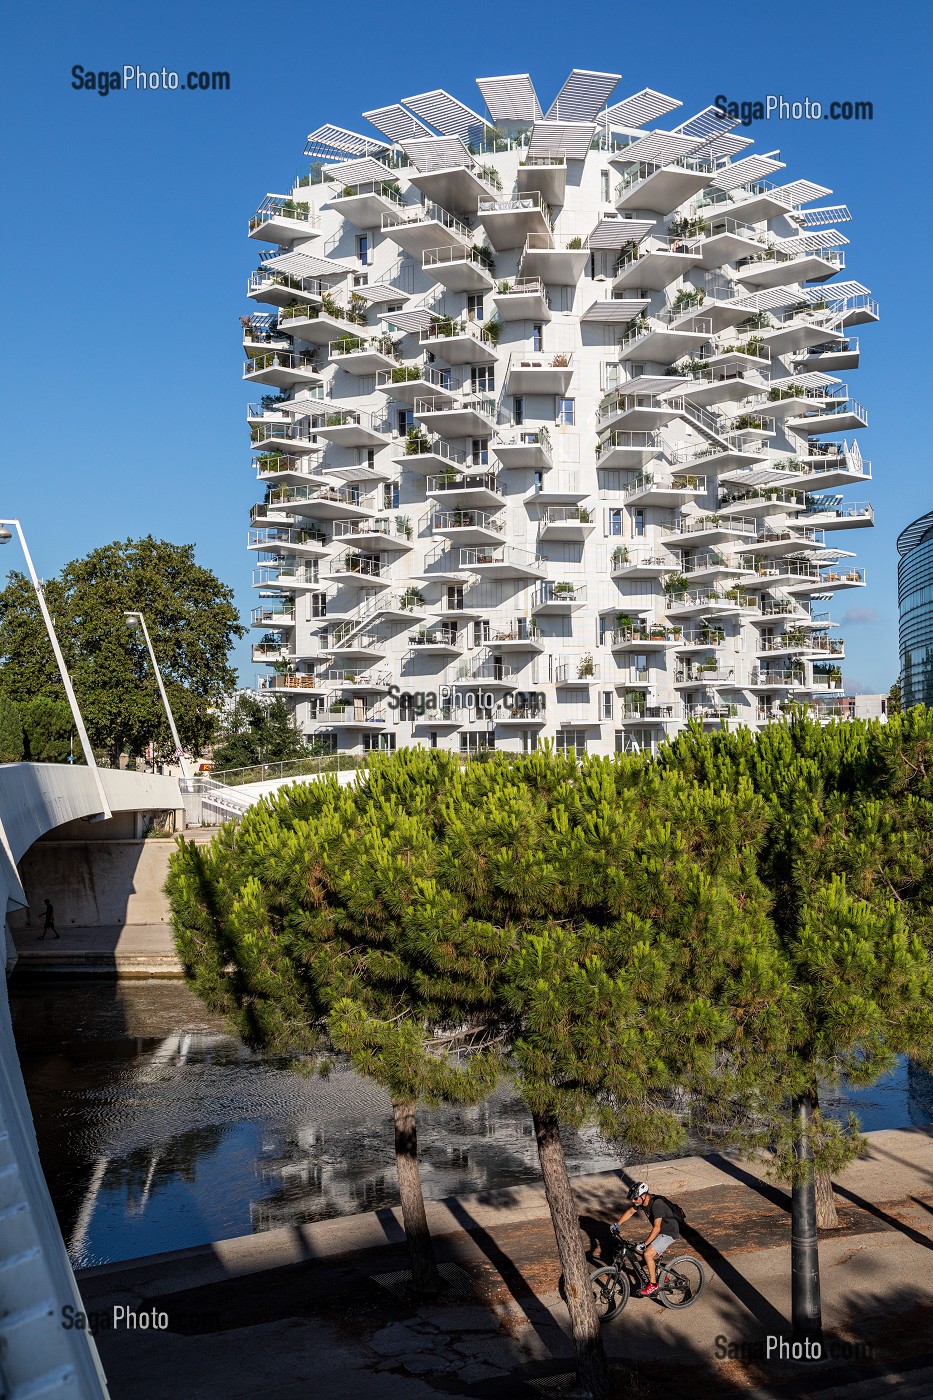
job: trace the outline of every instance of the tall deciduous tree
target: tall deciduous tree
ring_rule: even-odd
[[[211,572],[195,563],[193,546],[172,544],[149,537],[106,545],[65,566],[59,577],[47,581],[45,593],[93,746],[116,762],[121,752],[140,754],[151,740],[170,751],[173,746],[144,640],[126,628],[125,611],[144,613],[183,744],[197,752],[210,738],[215,724],[210,710],[236,683],[227,657],[233,640],[243,634],[230,589]],[[14,572],[0,595],[0,691],[20,703],[40,696],[60,701],[63,692],[32,587],[26,577]]]

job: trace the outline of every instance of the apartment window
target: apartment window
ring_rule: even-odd
[[[517,396],[513,398],[513,421],[516,426],[521,426],[524,422],[524,401],[522,397]]]
[[[543,340],[543,325],[539,324],[534,324],[532,331],[532,348],[534,352],[542,352],[544,347]]]
[[[600,367],[600,387],[604,393],[616,390],[620,382],[620,366],[617,362],[609,361],[602,361]]]
[[[437,731],[429,731],[429,747],[433,749],[438,749],[438,736]]]
[[[631,680],[647,681],[649,677],[648,669],[649,661],[647,654],[634,654],[631,659]]]
[[[476,620],[473,624],[473,646],[478,647],[490,641],[490,624],[488,620]]]
[[[487,440],[479,439],[473,439],[471,442],[471,464],[474,466],[487,466],[489,461],[488,445]]]
[[[611,536],[621,536],[623,532],[623,524],[624,512],[622,508],[611,508],[608,512],[608,534]]]
[[[601,693],[601,716],[603,720],[611,720],[613,717],[613,704],[614,696],[612,691],[605,691]]]
[[[407,435],[407,431],[413,424],[413,413],[411,410],[399,409],[396,415],[396,429],[397,435],[403,437]]]
[[[636,509],[632,511],[632,531],[633,537],[639,538],[643,538],[646,532],[645,517],[644,509]]]
[[[467,733],[459,735],[459,750],[462,755],[473,755],[483,751],[495,749],[495,739],[493,735],[480,733]]]
[[[536,750],[538,746],[538,736],[536,732],[525,730],[521,732],[521,749],[523,753],[527,754]]]
[[[366,464],[369,469],[373,469],[375,465],[375,449],[367,449],[366,460]]]
[[[398,509],[400,502],[400,487],[398,483],[387,483],[383,485],[383,510]]]
[[[556,737],[556,748],[558,753],[566,755],[585,756],[587,749],[587,743],[585,731],[580,729],[560,729]]]
[[[446,591],[446,608],[449,610],[462,610],[464,606],[464,589],[462,585],[453,586],[449,584]]]
[[[600,198],[602,203],[609,203],[611,198],[610,183],[610,173],[607,169],[600,172]]]
[[[473,394],[490,393],[494,392],[494,370],[492,366],[472,366],[471,371],[471,385]]]
[[[535,471],[533,475],[533,490],[535,494],[539,493],[543,486],[543,471]]]
[[[557,422],[562,425],[567,426],[575,426],[575,401],[571,398],[559,398],[558,403]]]
[[[362,234],[357,237],[356,243],[357,245],[357,257],[362,266],[369,266],[371,262],[371,242],[368,234]]]
[[[413,722],[415,718],[414,697],[409,693],[403,691],[399,698],[398,711],[398,718],[399,722]]]
[[[479,293],[472,293],[467,295],[466,302],[468,316],[478,321],[484,320],[484,302],[483,295]]]
[[[311,594],[310,619],[323,618],[327,616],[327,601],[326,594],[320,593]]]
[[[394,732],[363,732],[363,747],[364,751],[394,752],[396,747],[396,736]]]

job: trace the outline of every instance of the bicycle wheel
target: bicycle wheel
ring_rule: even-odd
[[[590,1280],[595,1307],[601,1322],[608,1321],[614,1318],[623,1310],[630,1296],[630,1285],[627,1276],[619,1269],[613,1266],[605,1266],[591,1273]]]
[[[700,1261],[693,1256],[685,1255],[676,1258],[661,1267],[666,1276],[660,1286],[658,1295],[663,1305],[669,1308],[685,1308],[695,1302],[703,1288],[706,1277],[704,1267]]]

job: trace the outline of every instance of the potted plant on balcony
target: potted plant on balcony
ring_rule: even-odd
[[[395,515],[395,524],[397,532],[407,540],[411,540],[413,536],[413,527],[410,517],[403,515]]]
[[[536,439],[538,444],[546,449],[550,449],[550,435],[547,427],[543,426],[537,430]]]
[[[484,325],[482,332],[482,338],[488,343],[493,346],[498,345],[501,336],[502,328],[502,323],[495,317]]]
[[[580,506],[578,509],[577,518],[580,523],[592,523],[592,509]]]
[[[611,558],[612,567],[617,568],[629,562],[629,551],[627,546],[621,545],[617,545],[613,550]]]
[[[570,362],[570,358],[569,354],[563,353],[558,353],[552,356],[550,363],[551,367],[555,367],[560,368],[569,367]]]
[[[689,588],[689,577],[684,573],[681,572],[668,575],[664,580],[664,589],[667,594],[671,595],[683,593],[687,592]]]
[[[582,657],[578,667],[577,674],[579,679],[592,678],[595,673],[595,666],[593,657],[591,653],[587,653]]]
[[[552,594],[559,596],[572,596],[576,590],[576,585],[568,581],[557,581],[552,586]]]
[[[412,427],[407,430],[406,441],[406,455],[418,455],[426,453],[431,450],[430,438],[422,427]],[[406,374],[407,370],[393,371],[393,380],[396,373]]]
[[[634,626],[635,620],[634,616],[624,612],[620,612],[615,615],[615,624],[616,630],[625,630]]]
[[[567,246],[568,250],[580,250],[583,248],[583,244],[582,240],[579,236],[575,236],[568,241]]]

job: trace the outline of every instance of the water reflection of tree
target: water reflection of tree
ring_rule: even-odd
[[[908,1115],[911,1125],[917,1127],[929,1127],[933,1122],[933,1074],[913,1061],[908,1061],[907,1074],[907,1103]]]
[[[228,1130],[227,1125],[212,1125],[191,1130],[167,1139],[165,1143],[131,1150],[119,1158],[109,1161],[102,1183],[103,1190],[120,1192],[126,1199],[128,1214],[139,1215],[143,1213],[150,1199],[178,1180],[190,1184],[196,1181],[198,1161],[215,1153]]]

